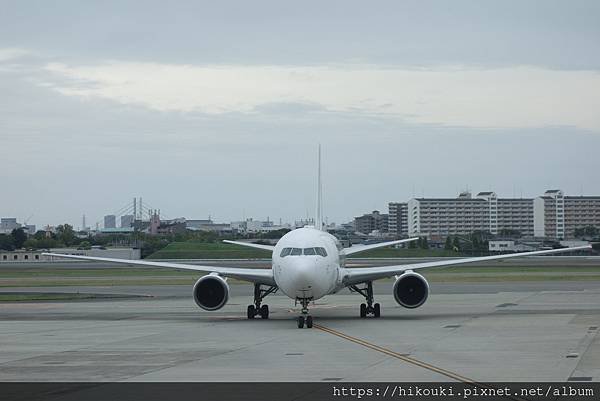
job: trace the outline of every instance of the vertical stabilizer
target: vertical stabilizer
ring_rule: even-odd
[[[316,206],[315,227],[319,230],[323,230],[322,206],[322,189],[321,166],[321,146],[319,143],[318,150],[318,167],[317,190],[317,201]]]

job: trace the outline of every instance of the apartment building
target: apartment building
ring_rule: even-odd
[[[468,192],[461,192],[457,198],[414,198],[408,201],[408,236],[423,235],[444,237],[449,235],[462,234],[468,234],[474,231],[497,231],[497,200],[494,193],[481,193],[475,198]]]
[[[555,189],[546,191],[543,196],[538,197],[534,199],[534,234],[536,237],[565,238],[573,238],[576,229],[590,226],[594,226],[600,229],[600,196],[565,196],[562,190]]]
[[[517,232],[524,237],[540,237],[558,239],[574,238],[576,229],[595,225],[600,230],[600,196],[565,196],[562,190],[547,190],[542,197],[533,198],[498,198],[495,192],[480,192],[473,198],[469,192],[463,192],[456,198],[417,198],[409,200],[407,209],[408,231],[409,236],[419,235],[440,236],[468,234],[477,231],[486,231],[492,234],[501,234],[505,230]]]
[[[393,235],[399,237],[403,237],[408,235],[408,204],[405,202],[390,202],[388,205],[388,232]]]
[[[354,230],[361,233],[365,234],[369,234],[374,231],[378,231],[382,233],[387,232],[388,228],[388,214],[382,214],[376,210],[371,213],[360,216],[354,218]]]

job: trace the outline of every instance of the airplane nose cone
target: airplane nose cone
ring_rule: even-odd
[[[295,265],[292,268],[293,273],[294,281],[297,287],[305,289],[312,287],[314,279],[314,275],[315,265],[314,261],[308,260],[303,260],[293,264]]]
[[[298,258],[298,259],[291,261],[283,266],[285,271],[285,279],[281,287],[287,295],[293,298],[297,297],[308,298],[313,297],[313,292],[318,283],[316,282],[318,278],[316,273],[316,262],[310,258],[303,259]]]

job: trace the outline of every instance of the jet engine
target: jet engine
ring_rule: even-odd
[[[429,291],[429,286],[427,280],[421,275],[412,271],[408,271],[399,276],[396,281],[393,288],[393,294],[395,299],[398,304],[406,308],[416,308],[424,304],[428,297]]]
[[[225,279],[217,275],[212,274],[201,277],[195,284],[193,288],[193,296],[194,300],[199,307],[205,310],[212,311],[222,308],[228,300],[229,294],[229,287]]]

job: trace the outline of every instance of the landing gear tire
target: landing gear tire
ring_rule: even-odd
[[[256,310],[254,306],[255,305],[248,305],[247,310],[247,317],[248,319],[252,319],[254,318],[256,314]]]
[[[370,281],[365,283],[365,286],[361,287],[357,285],[352,285],[348,287],[352,292],[356,292],[364,296],[367,302],[360,305],[360,317],[364,318],[372,314],[376,318],[380,317],[381,308],[379,303],[374,303],[372,282]]]
[[[312,328],[313,326],[313,320],[312,315],[311,317],[310,315],[306,317],[306,327],[308,328]]]
[[[268,319],[269,315],[269,310],[268,305],[262,305],[260,309],[260,315],[262,319]]]
[[[278,288],[277,286],[269,286],[263,290],[261,284],[254,284],[254,305],[248,305],[247,311],[247,315],[248,319],[252,319],[259,314],[262,319],[268,319],[269,314],[269,310],[268,305],[261,305],[262,300],[268,295],[276,292]]]
[[[305,321],[304,316],[299,316],[298,319],[298,328],[303,328],[304,326]]]

